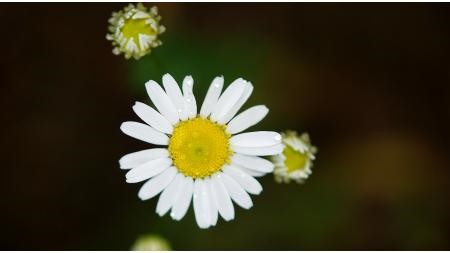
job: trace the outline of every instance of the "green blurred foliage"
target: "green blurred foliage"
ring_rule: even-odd
[[[138,61],[130,61],[128,67],[130,75],[129,83],[136,92],[142,92],[144,83],[149,80],[155,80],[160,82],[163,74],[170,73],[180,83],[186,75],[192,75],[194,79],[195,88],[194,92],[202,98],[214,77],[223,75],[228,84],[235,79],[241,77],[256,84],[261,81],[261,77],[260,73],[268,60],[267,52],[270,46],[267,41],[261,41],[254,43],[254,37],[244,34],[236,34],[232,36],[227,36],[212,38],[208,38],[199,34],[175,31],[166,32],[162,37],[163,45],[153,50],[151,54]]]

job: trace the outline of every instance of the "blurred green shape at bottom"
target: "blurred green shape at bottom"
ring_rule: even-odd
[[[141,235],[135,242],[131,248],[131,250],[138,251],[167,251],[171,250],[171,248],[169,242],[161,236],[153,234],[148,234],[144,235]]]

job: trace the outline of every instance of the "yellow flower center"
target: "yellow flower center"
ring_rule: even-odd
[[[122,28],[121,27],[121,31],[123,35],[127,40],[127,41],[132,38],[133,38],[133,40],[140,49],[140,45],[141,47],[139,40],[139,34],[143,34],[151,36],[153,36],[157,34],[155,30],[145,21],[149,20],[147,18],[144,18],[140,19],[130,19],[126,20]]]
[[[198,117],[196,118],[180,122],[174,129],[170,139],[168,148],[174,164],[180,172],[187,176],[194,178],[203,178],[213,174],[221,169],[223,165],[229,163],[232,152],[229,145],[230,134],[226,132],[225,127],[213,122],[208,119]]]
[[[288,172],[292,172],[298,170],[302,170],[304,169],[307,162],[308,162],[309,158],[306,151],[303,153],[294,149],[291,146],[287,145],[286,146],[283,151],[283,155],[285,156],[285,165],[288,169]]]

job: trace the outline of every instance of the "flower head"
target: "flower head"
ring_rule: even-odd
[[[131,249],[131,250],[136,251],[167,251],[171,250],[171,248],[169,242],[165,239],[158,235],[150,234],[146,235],[143,235],[139,237],[133,245]]]
[[[114,46],[113,53],[117,55],[123,53],[126,59],[133,57],[138,59],[151,52],[151,49],[156,47],[162,44],[158,37],[162,33],[165,31],[165,27],[159,24],[161,18],[158,14],[157,6],[152,7],[149,11],[143,4],[139,3],[136,5],[130,4],[122,10],[118,12],[114,12],[109,20],[109,32],[106,37],[108,40],[112,41],[112,45]]]
[[[284,145],[283,152],[280,154],[272,156],[271,160],[275,163],[274,175],[277,182],[283,182],[288,183],[292,180],[302,184],[309,176],[312,172],[311,169],[313,165],[312,161],[315,159],[315,155],[317,151],[317,148],[311,145],[309,136],[306,132],[299,136],[296,131],[287,131],[282,134],[282,141]]]
[[[127,135],[155,145],[168,146],[167,148],[153,148],[125,155],[119,162],[122,169],[132,169],[125,175],[129,184],[148,180],[139,191],[138,196],[144,201],[161,193],[155,210],[161,217],[171,209],[170,216],[175,220],[180,220],[185,216],[192,198],[196,222],[201,229],[216,225],[219,213],[226,221],[233,220],[235,214],[232,200],[244,209],[252,208],[252,201],[248,193],[257,195],[262,191],[262,187],[254,177],[262,176],[273,171],[274,165],[269,161],[260,157],[282,153],[281,135],[275,132],[265,131],[240,133],[261,121],[269,111],[264,105],[254,106],[235,116],[252,93],[254,87],[251,83],[240,78],[231,83],[221,95],[224,81],[223,77],[216,77],[211,84],[198,114],[196,99],[193,93],[193,79],[189,76],[184,78],[181,89],[171,75],[167,74],[162,77],[163,88],[153,80],[146,83],[147,92],[157,110],[138,101],[133,107],[134,112],[147,124],[135,122],[123,122],[120,129]]]

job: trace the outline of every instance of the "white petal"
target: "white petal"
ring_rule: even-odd
[[[182,85],[185,103],[185,109],[189,118],[192,118],[196,117],[197,113],[197,108],[196,101],[195,97],[193,93],[193,80],[191,76],[186,76],[183,81]]]
[[[219,119],[218,118],[218,123],[224,124],[230,121],[236,114],[246,101],[247,101],[251,94],[253,90],[253,86],[250,82],[246,82],[246,86],[244,91],[241,95],[239,99],[237,101],[224,116]]]
[[[155,196],[161,192],[173,179],[177,173],[177,169],[175,167],[171,167],[167,169],[164,172],[153,178],[147,181],[141,188],[138,193],[138,197],[142,200],[146,200],[151,198]]]
[[[217,121],[219,120],[227,114],[237,102],[245,91],[247,86],[246,81],[240,78],[232,82],[220,97],[210,116],[212,120]]]
[[[217,179],[217,175],[216,175],[211,178],[211,179],[210,183],[212,187],[212,194],[216,200],[218,210],[223,219],[227,221],[234,219],[235,214],[233,205],[230,196],[229,196],[225,187],[219,179]]]
[[[194,210],[196,221],[199,227],[203,229],[208,228],[210,224],[210,218],[209,207],[208,198],[209,198],[206,191],[203,180],[196,179],[194,183],[194,189],[193,202]]]
[[[132,19],[140,19],[152,17],[147,13],[142,11],[139,11],[135,13],[132,17]]]
[[[126,182],[129,183],[135,183],[143,181],[148,179],[160,173],[164,170],[168,168],[172,163],[171,159],[167,157],[163,157],[155,160],[152,160],[142,165],[132,169],[126,174]]]
[[[136,152],[128,154],[119,159],[120,168],[123,169],[130,169],[141,165],[151,160],[169,156],[169,153],[167,149],[161,148],[156,148],[152,149],[149,149]]]
[[[178,113],[180,119],[185,120],[187,119],[187,115],[185,112],[184,103],[184,99],[181,91],[177,83],[173,77],[169,74],[165,74],[163,77],[163,85],[166,92],[168,96],[171,100],[175,107]]]
[[[251,148],[258,147],[266,147],[275,145],[281,143],[281,135],[275,132],[267,131],[259,131],[255,132],[251,132],[239,134],[234,136],[230,138],[230,143],[232,146],[247,147]]]
[[[266,147],[250,148],[243,147],[237,146],[231,146],[232,150],[237,153],[246,155],[255,156],[267,156],[279,154],[283,151],[284,147],[283,144],[277,144],[275,145]]]
[[[138,37],[138,39],[141,51],[143,51],[147,49],[148,47],[149,42],[152,40],[151,36],[150,36],[143,34],[139,34]]]
[[[173,129],[173,128],[169,121],[165,118],[159,113],[155,110],[149,106],[145,104],[137,101],[133,107],[134,112],[146,123],[157,130],[158,130],[164,133],[171,134]]]
[[[212,214],[211,209],[211,203],[210,190],[207,184],[206,183],[205,179],[202,179],[200,184],[201,184],[201,194],[200,201],[202,209],[202,212],[204,212],[206,220],[208,221],[208,227],[212,225],[213,221],[211,214]]]
[[[207,179],[204,179],[205,184],[208,190],[209,201],[210,205],[210,223],[213,227],[214,226],[217,224],[218,218],[218,208],[217,199],[216,199],[214,194],[213,193],[211,179],[209,178],[205,178]]]
[[[240,206],[245,209],[247,209],[251,208],[253,204],[251,199],[247,192],[233,179],[231,177],[224,173],[220,173],[217,177],[223,184],[225,187],[229,195],[234,202]]]
[[[255,179],[251,176],[246,173],[237,166],[228,165],[223,168],[223,171],[241,185],[241,187],[249,193],[257,195],[261,193],[262,189],[262,187],[260,183]]]
[[[173,220],[181,220],[185,215],[189,207],[192,198],[193,192],[193,182],[192,178],[188,177],[184,177],[183,184],[179,187],[174,200],[172,210],[170,214]]]
[[[130,38],[132,39],[129,39],[126,45],[126,49],[132,53],[133,53],[133,52],[138,50],[136,43],[134,42],[134,38]]]
[[[257,105],[259,106],[254,106],[246,110],[238,115],[228,123],[227,127],[227,131],[231,134],[235,134],[243,131],[252,126],[257,124],[259,122],[267,115],[268,111],[269,111],[267,107],[263,105]]]
[[[219,77],[216,77],[211,84],[208,90],[204,100],[200,111],[200,115],[204,117],[208,117],[209,116],[216,105],[221,92],[223,87],[224,80],[223,76]]]
[[[231,158],[232,162],[246,168],[256,171],[264,173],[269,173],[273,172],[274,167],[273,163],[265,159],[259,157],[243,155],[234,153]]]
[[[178,173],[175,177],[173,181],[167,186],[161,194],[158,201],[156,209],[156,211],[160,217],[167,213],[172,206],[176,197],[176,195],[180,187],[183,183],[184,177],[181,173]]]
[[[158,110],[170,123],[175,124],[179,121],[178,113],[175,107],[175,106],[167,95],[164,91],[155,81],[151,80],[145,84],[147,92],[154,105],[155,105]]]
[[[158,131],[147,125],[140,123],[136,122],[132,122],[128,121],[130,122],[123,122],[120,127],[123,133],[127,134],[129,136],[149,143],[159,145],[168,145],[168,142],[169,138],[164,134]]]
[[[242,167],[239,169],[243,170],[243,171],[251,176],[256,177],[261,177],[263,176],[267,174],[259,171],[252,170],[247,168]]]

